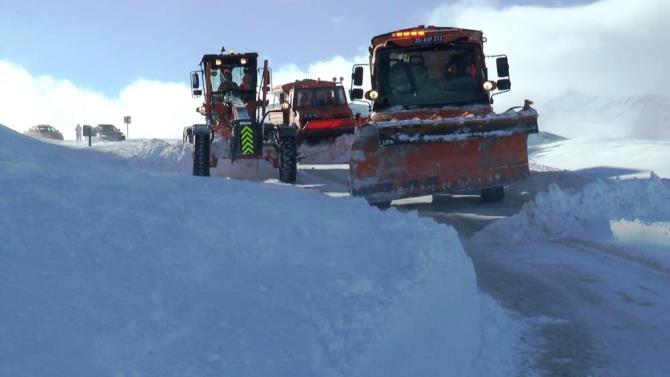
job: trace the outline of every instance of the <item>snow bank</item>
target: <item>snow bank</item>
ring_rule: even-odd
[[[192,162],[193,144],[184,144],[181,140],[141,139],[134,139],[121,142],[96,142],[92,144],[93,149],[119,156],[128,161],[131,166],[156,171],[186,174],[192,174]],[[262,181],[270,179],[276,179],[278,175],[277,169],[273,167],[271,163],[264,160],[239,160],[232,164],[227,160],[221,159],[216,167],[211,168],[211,175],[215,176],[254,181]],[[61,143],[71,147],[82,148],[87,147],[86,143],[70,142]]]
[[[670,266],[670,253],[667,223],[670,219],[670,183],[653,174],[648,179],[612,180],[601,180],[588,184],[578,191],[563,190],[553,183],[549,188],[548,192],[540,193],[516,215],[495,222],[474,236],[476,242],[519,243],[537,240],[541,241],[548,240],[573,239],[612,243],[625,248],[633,243],[642,246],[641,239],[647,239],[647,244],[653,243],[655,248],[665,248],[663,253],[654,252],[649,253],[641,248],[626,251],[637,253],[646,258],[651,256],[655,263],[665,266]]]
[[[114,154],[129,160],[130,164],[137,167],[158,171],[191,174],[193,146],[189,144],[185,144],[180,140],[142,139],[133,139],[122,142],[94,142],[92,146],[97,150]],[[351,146],[354,139],[354,134],[346,134],[337,138],[331,143],[326,142],[315,144],[304,143],[300,147],[299,152],[300,164],[341,164],[349,162]],[[277,169],[273,167],[271,163],[263,160],[239,160],[232,164],[227,160],[220,160],[218,166],[212,169],[211,174],[215,176],[256,181],[261,181],[278,178]],[[57,142],[71,147],[82,148],[87,147],[87,143],[78,143],[71,141]]]
[[[667,126],[670,122],[670,96],[664,95],[645,95],[612,97],[600,95],[590,95],[574,91],[570,91],[562,95],[545,102],[537,104],[541,117],[540,128],[545,131],[549,131],[572,138],[587,136],[596,137],[604,136],[633,138],[653,140],[670,140],[670,130]]]
[[[670,222],[645,223],[637,219],[633,221],[622,220],[610,222],[610,227],[613,233],[614,237],[623,242],[630,242],[670,248]]]
[[[638,257],[645,261],[658,266],[670,272],[670,222],[645,222],[637,219],[632,221],[622,219],[617,221],[610,221],[610,228],[617,243],[622,246],[625,250],[631,250],[635,251]]]
[[[336,164],[349,163],[352,145],[354,140],[354,134],[346,134],[336,138],[332,143],[322,142],[324,143],[313,144],[303,143],[300,147],[299,152],[300,164]]]
[[[191,174],[192,172],[192,155],[193,147],[189,144],[185,144],[180,141],[174,140],[148,139],[134,139],[121,142],[97,142],[92,145],[97,150],[115,154],[129,160],[132,165],[153,170]]]
[[[394,210],[383,212],[370,207],[362,200],[329,198],[312,191],[214,178],[209,179],[134,169],[127,160],[87,149],[69,149],[25,137],[0,127],[0,311],[0,376],[31,376],[355,376],[466,375],[477,354],[481,337],[479,300],[472,263],[464,253],[454,230],[413,214],[402,214]]]
[[[581,170],[590,174],[603,177],[620,176],[630,176],[647,177],[650,171],[654,171],[658,175],[662,177],[670,177],[670,141],[654,140],[644,140],[628,138],[594,137],[581,137],[583,138],[562,140],[545,144],[537,144],[531,145],[529,137],[529,146],[530,160],[535,163],[570,170]]]

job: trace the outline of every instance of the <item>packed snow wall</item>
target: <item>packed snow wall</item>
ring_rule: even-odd
[[[474,270],[453,229],[413,214],[378,210],[357,199],[332,199],[315,192],[287,187],[134,169],[126,159],[90,150],[75,150],[31,139],[0,127],[0,307],[0,375],[21,376],[353,376],[466,375],[479,349],[481,323]]]

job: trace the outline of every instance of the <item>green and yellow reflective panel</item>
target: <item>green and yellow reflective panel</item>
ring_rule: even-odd
[[[247,155],[254,154],[255,150],[254,137],[254,131],[252,125],[246,125],[241,128],[241,146],[242,154]]]

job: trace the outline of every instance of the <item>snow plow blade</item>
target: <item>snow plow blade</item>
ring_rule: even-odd
[[[328,119],[314,120],[307,122],[304,128],[301,132],[303,138],[309,140],[315,141],[324,138],[328,138],[340,136],[344,134],[350,134],[354,133],[356,124],[355,120],[352,118],[342,118],[338,119]]]
[[[352,148],[350,164],[350,182],[352,196],[363,196],[372,204],[389,202],[396,199],[443,193],[455,193],[499,186],[526,176],[529,172],[527,146],[527,134],[538,132],[537,112],[528,106],[519,111],[509,110],[501,114],[494,114],[459,116],[437,119],[370,122],[357,130]]]

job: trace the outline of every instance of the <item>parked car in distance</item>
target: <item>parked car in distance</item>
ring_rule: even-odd
[[[104,141],[122,141],[126,139],[124,133],[113,125],[111,124],[98,124],[92,131],[93,137],[99,140]]]
[[[32,127],[28,130],[24,132],[24,134],[35,137],[58,140],[64,140],[62,133],[55,128],[47,124],[48,125],[37,125]]]

